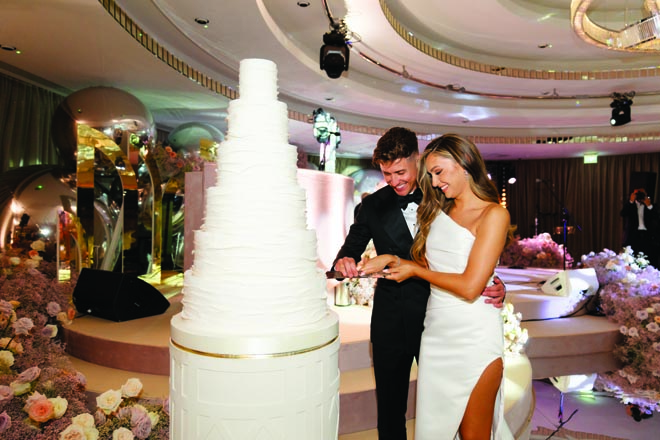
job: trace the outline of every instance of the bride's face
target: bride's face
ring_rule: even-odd
[[[455,198],[463,192],[468,185],[467,172],[456,162],[452,159],[441,156],[437,154],[431,154],[426,160],[426,169],[431,177],[432,186],[441,190],[447,198]]]

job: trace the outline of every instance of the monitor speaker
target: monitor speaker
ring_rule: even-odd
[[[594,268],[586,268],[584,269],[577,269],[561,271],[544,282],[541,288],[542,291],[547,294],[562,296],[568,296],[574,293],[578,293],[584,296],[589,296],[594,294],[598,291],[599,285]]]
[[[83,268],[79,276],[73,292],[73,302],[78,312],[118,322],[125,321],[162,314],[169,308],[169,302],[157,289],[135,275],[93,269]]]

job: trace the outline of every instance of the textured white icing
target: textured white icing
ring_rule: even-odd
[[[194,266],[184,274],[182,319],[194,327],[204,326],[220,333],[261,334],[284,333],[319,323],[328,315],[325,279],[317,267],[316,234],[307,228],[305,191],[299,186],[297,179],[297,153],[295,147],[287,143],[287,110],[285,104],[277,101],[277,72],[275,64],[266,60],[242,60],[240,70],[240,98],[231,102],[228,111],[228,137],[218,148],[217,171],[217,185],[207,189],[205,222],[201,230],[194,232]]]

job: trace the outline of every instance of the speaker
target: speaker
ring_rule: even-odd
[[[113,321],[119,322],[157,315],[164,313],[169,307],[169,302],[157,289],[135,275],[93,269],[83,268],[79,276],[73,292],[73,302],[79,313],[83,313]]]
[[[599,285],[596,274],[595,269],[591,268],[586,268],[582,269],[576,269],[559,272],[545,281],[541,288],[542,291],[547,294],[562,296],[568,296],[574,293],[578,293],[586,297],[594,294],[598,291]]]

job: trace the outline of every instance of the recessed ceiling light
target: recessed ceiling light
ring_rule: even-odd
[[[335,98],[333,97],[326,97],[325,100],[328,101],[334,101]]]
[[[210,20],[203,18],[195,18],[194,21],[199,24],[207,28],[209,23],[210,23]]]
[[[552,44],[548,43],[543,43],[545,44],[539,44],[537,47],[541,49],[552,48]]]
[[[18,52],[16,47],[14,46],[4,45],[0,45],[0,49],[1,48],[4,50],[14,52]]]
[[[310,2],[308,1],[301,0],[297,2],[297,4],[298,6],[304,8],[309,6],[310,4]]]

